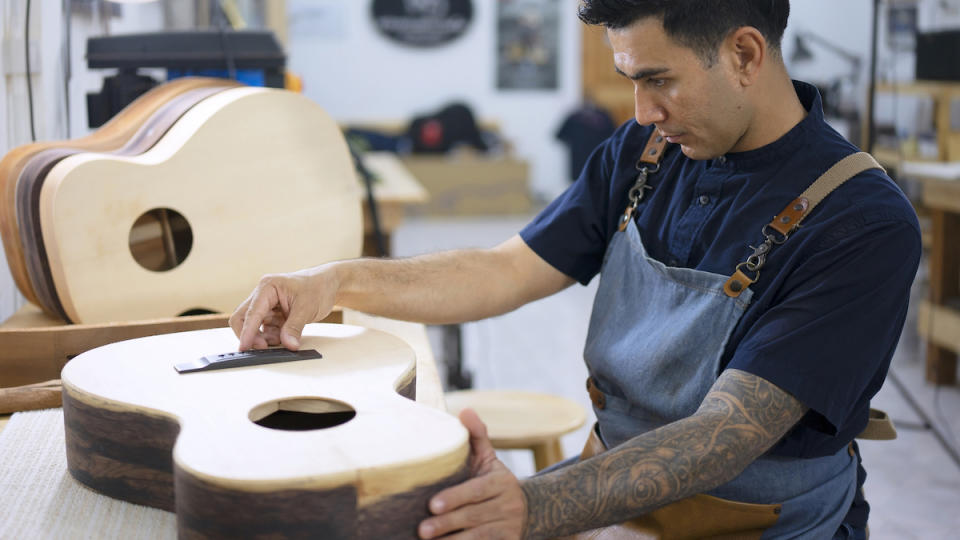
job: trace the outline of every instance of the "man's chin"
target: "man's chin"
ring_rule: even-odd
[[[705,160],[719,157],[708,150],[701,147],[685,145],[681,143],[680,146],[682,153],[689,158],[695,160]]]

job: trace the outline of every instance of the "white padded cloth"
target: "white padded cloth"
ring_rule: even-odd
[[[16,413],[0,433],[0,539],[176,539],[176,517],[173,513],[121,501],[96,493],[73,479],[67,471],[62,408]]]

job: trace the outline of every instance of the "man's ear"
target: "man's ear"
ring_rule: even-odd
[[[751,86],[758,80],[761,70],[767,60],[768,52],[768,44],[760,31],[753,27],[743,26],[732,32],[724,41],[723,47],[735,73],[743,86]]]

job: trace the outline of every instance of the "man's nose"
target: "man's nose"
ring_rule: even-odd
[[[644,91],[639,85],[635,85],[635,118],[638,124],[643,125],[648,125],[656,123],[662,123],[666,118],[665,110],[649,92]]]

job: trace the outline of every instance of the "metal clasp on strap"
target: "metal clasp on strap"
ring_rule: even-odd
[[[641,155],[636,164],[638,175],[634,184],[628,192],[628,204],[619,221],[618,230],[622,232],[626,229],[646,191],[654,188],[647,183],[650,175],[659,171],[662,157],[667,143],[664,138],[653,131]]]
[[[620,218],[618,229],[623,232],[635,212],[646,191],[654,188],[647,183],[650,174],[657,172],[659,169],[659,163],[652,168],[639,160],[636,165],[639,173],[635,182],[628,193],[628,206]]]
[[[794,231],[798,229],[804,213],[810,205],[806,198],[801,197],[795,200],[769,223],[763,226],[761,233],[764,237],[764,241],[757,247],[749,246],[754,252],[743,262],[737,264],[735,273],[725,282],[724,291],[729,297],[737,297],[748,287],[759,279],[760,269],[764,266],[766,259],[773,247],[784,243]],[[744,269],[752,273],[751,277]]]
[[[759,278],[759,270],[763,265],[773,245],[783,244],[792,233],[797,230],[801,222],[828,194],[848,180],[866,170],[876,168],[883,170],[873,157],[863,151],[845,157],[833,165],[812,183],[805,191],[770,222],[762,228],[765,244],[757,248],[750,247],[755,251],[746,261],[737,265],[735,272],[724,285],[724,292],[731,297],[736,297]],[[752,278],[743,272],[743,268],[755,272]],[[770,231],[776,231],[779,236]]]

